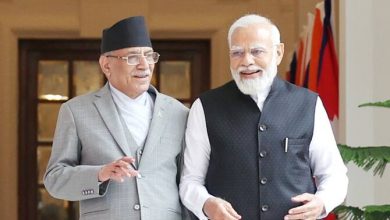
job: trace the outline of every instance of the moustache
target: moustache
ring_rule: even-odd
[[[152,73],[149,71],[145,71],[143,72],[137,72],[130,75],[133,77],[142,77],[140,78],[145,77],[146,77],[150,75]]]
[[[265,70],[262,68],[258,66],[255,66],[243,67],[242,66],[236,69],[237,74],[238,73],[243,72],[256,72],[260,71],[264,72]]]

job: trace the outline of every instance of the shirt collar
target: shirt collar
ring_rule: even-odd
[[[266,99],[269,94],[271,87],[270,87],[266,90],[264,90],[254,95],[250,95],[252,99],[256,102],[257,105],[260,110],[261,111],[262,111],[264,104],[265,99]]]
[[[146,92],[144,92],[140,95],[134,99],[131,98],[122,92],[117,89],[110,83],[109,84],[111,92],[111,93],[116,104],[122,107],[124,107],[130,105],[139,105],[143,106],[147,104],[147,98],[148,93]]]

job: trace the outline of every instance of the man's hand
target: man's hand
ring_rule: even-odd
[[[135,162],[134,158],[128,157],[123,157],[111,163],[107,164],[99,171],[98,178],[99,181],[102,182],[106,181],[110,179],[120,182],[124,182],[124,177],[131,177],[136,176],[138,175],[138,171],[134,170],[134,169],[131,164]]]
[[[303,203],[303,205],[301,206],[290,209],[288,213],[289,214],[284,217],[285,220],[294,220],[299,219],[310,220],[314,220],[318,218],[321,214],[324,208],[324,204],[322,200],[314,195],[307,193],[303,193],[305,194],[298,195],[294,197],[292,197],[292,201],[294,202]]]
[[[209,219],[214,220],[236,220],[241,219],[241,217],[233,208],[230,203],[222,199],[213,197],[208,199],[207,199],[203,207],[204,212]]]

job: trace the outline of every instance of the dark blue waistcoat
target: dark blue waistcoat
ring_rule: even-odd
[[[240,92],[233,80],[221,87],[204,93],[200,98],[205,114],[207,130],[211,146],[210,161],[207,173],[205,185],[210,194],[224,199],[231,203],[234,209],[241,215],[243,220],[280,220],[285,216],[290,208],[300,205],[292,202],[291,197],[305,192],[312,193],[316,191],[309,159],[309,146],[312,138],[314,123],[314,118],[317,95],[304,88],[300,88],[276,77],[261,112],[252,98]],[[286,147],[286,138],[288,138],[288,144]]]

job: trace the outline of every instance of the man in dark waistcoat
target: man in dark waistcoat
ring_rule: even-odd
[[[346,170],[336,144],[326,112],[320,99],[316,93],[289,83],[277,77],[277,67],[283,58],[284,46],[280,41],[279,29],[267,18],[256,15],[246,15],[233,23],[228,34],[228,40],[230,51],[230,67],[233,80],[220,87],[204,93],[196,100],[191,108],[187,124],[186,137],[187,147],[184,154],[184,166],[180,186],[180,195],[184,205],[199,219],[243,219],[247,220],[314,219],[325,217],[331,210],[342,202],[346,195],[348,182]]]

